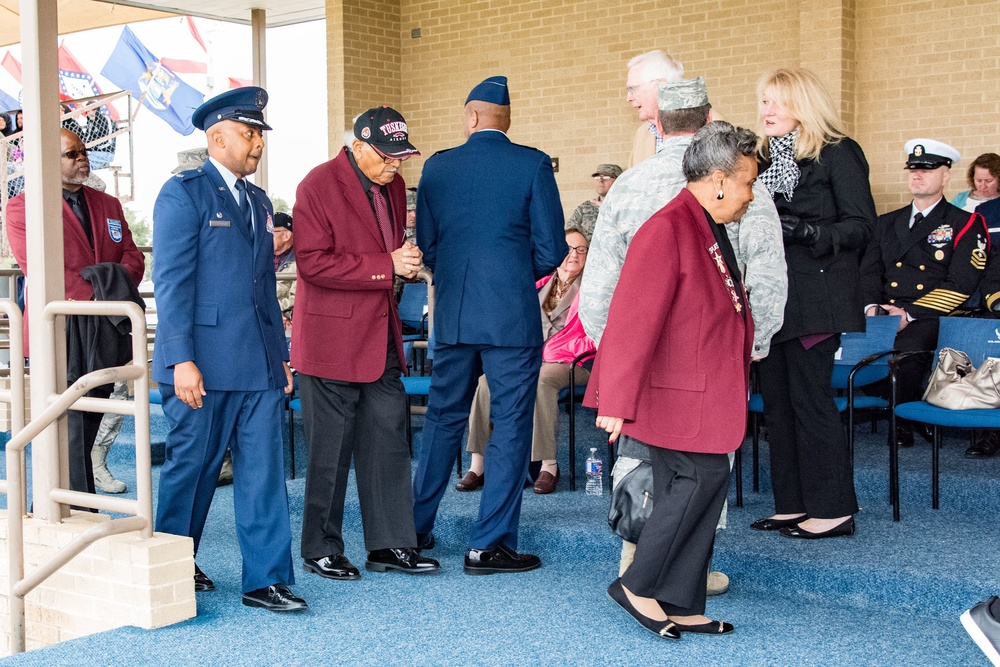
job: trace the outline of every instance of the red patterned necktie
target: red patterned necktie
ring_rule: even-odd
[[[386,249],[390,253],[396,249],[392,242],[392,228],[386,200],[378,184],[373,184],[369,191],[372,193],[376,219],[384,241]]]

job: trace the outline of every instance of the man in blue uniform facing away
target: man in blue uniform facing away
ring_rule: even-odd
[[[479,515],[471,530],[464,570],[470,574],[528,571],[542,565],[538,556],[516,553],[522,490],[529,462],[535,394],[541,362],[542,335],[535,281],[555,270],[566,254],[562,209],[550,157],[536,149],[511,143],[506,134],[510,126],[510,99],[505,76],[493,76],[474,87],[467,99],[464,112],[466,144],[434,155],[425,163],[417,193],[417,237],[426,264],[435,274],[435,364],[414,485],[415,522],[419,547],[431,548],[434,519],[459,450],[479,376],[485,373],[490,390],[494,432],[486,447],[484,485]]]

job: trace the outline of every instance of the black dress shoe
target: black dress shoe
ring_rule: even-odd
[[[356,580],[361,578],[360,571],[342,554],[333,554],[331,555],[315,559],[307,558],[303,559],[303,565],[305,570],[319,575],[325,578],[337,580]]]
[[[480,475],[475,473],[470,470],[466,474],[461,481],[456,484],[456,490],[463,492],[469,492],[477,490],[483,487],[484,483],[484,475]]]
[[[849,517],[848,519],[828,530],[820,532],[811,532],[799,527],[788,527],[780,529],[779,533],[783,536],[792,538],[815,539],[844,536],[852,536],[855,532],[855,522],[853,517]]]
[[[501,544],[493,548],[485,550],[469,549],[465,557],[464,566],[465,573],[473,575],[514,572],[524,572],[539,568],[542,563],[537,556],[529,554],[519,554],[502,544]]]
[[[424,550],[432,550],[435,546],[436,542],[433,533],[429,533],[425,534],[416,534],[417,542],[417,550],[421,551]]]
[[[986,430],[977,439],[973,445],[966,450],[965,455],[967,458],[982,459],[993,457],[1000,451],[1000,431],[994,430]]]
[[[686,632],[696,634],[714,634],[718,635],[731,633],[734,629],[733,625],[727,622],[721,621],[711,621],[707,623],[695,625],[686,625],[675,623],[675,627],[682,633]]]
[[[389,570],[394,570],[412,574],[422,574],[436,572],[441,568],[437,560],[421,556],[418,550],[413,548],[389,548],[369,552],[365,566],[367,570],[382,572]]]
[[[195,563],[194,582],[194,588],[196,592],[209,592],[215,590],[215,584]]]
[[[307,609],[307,603],[302,599],[294,595],[285,584],[276,584],[243,594],[242,603],[246,606],[263,608],[270,611],[279,612],[301,611]]]
[[[783,519],[765,518],[757,520],[750,525],[752,529],[760,531],[776,531],[785,527],[793,527],[799,523],[808,519],[808,515],[803,515],[789,519]]]
[[[909,448],[914,446],[914,440],[913,431],[911,427],[906,425],[897,425],[895,436],[897,446],[901,448]]]
[[[630,603],[625,592],[620,579],[616,579],[607,589],[607,595],[643,627],[663,638],[676,640],[682,638],[677,624],[668,620],[664,621],[651,619],[640,612]]]

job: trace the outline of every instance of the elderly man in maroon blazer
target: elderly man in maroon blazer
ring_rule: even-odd
[[[115,198],[82,184],[90,175],[88,156],[82,140],[73,132],[62,128],[60,132],[61,146],[61,175],[63,191],[64,257],[65,298],[85,301],[95,298],[92,284],[80,274],[87,267],[107,262],[121,264],[136,287],[141,282],[144,272],[144,257],[134,243],[120,202]],[[69,411],[69,453],[70,489],[94,493],[91,452],[103,415],[99,413]],[[12,251],[30,286],[30,268],[27,261],[24,193],[8,201],[6,213],[7,232]],[[111,394],[112,384],[89,391],[88,396],[107,398]],[[24,318],[25,356],[29,354],[27,330],[28,318]]]
[[[422,263],[422,252],[414,245],[403,241],[406,212],[405,183],[397,173],[402,161],[419,152],[409,143],[404,117],[389,107],[370,108],[356,119],[352,141],[332,160],[313,169],[298,187],[293,214],[296,230],[293,241],[297,262],[296,324],[292,332],[291,361],[299,373],[304,427],[309,446],[301,545],[305,570],[336,580],[358,579],[361,572],[345,557],[342,527],[345,494],[352,455],[354,459],[369,571],[395,570],[414,574],[438,571],[438,563],[417,552],[412,507],[409,446],[405,434],[406,399],[400,376],[404,370],[401,325],[393,293],[394,276],[414,278]]]

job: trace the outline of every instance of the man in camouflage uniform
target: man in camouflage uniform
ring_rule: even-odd
[[[985,268],[989,251],[989,233],[982,215],[965,212],[944,200],[944,191],[950,180],[950,166],[961,158],[959,152],[951,146],[932,139],[913,139],[906,143],[908,184],[913,200],[909,205],[880,216],[861,265],[861,285],[867,316],[882,313],[901,316],[894,347],[901,351],[935,349],[937,342],[939,318],[953,313],[977,290]],[[897,403],[921,400],[923,378],[929,370],[928,361],[911,357],[898,364]],[[914,445],[913,424],[900,421],[895,436],[900,447]],[[888,397],[888,386],[883,386],[881,393]]]
[[[577,207],[566,225],[566,229],[579,229],[585,236],[593,233],[600,207],[606,195],[616,180],[622,173],[622,168],[615,164],[600,164],[592,175],[595,181],[596,197],[583,202]]]
[[[580,290],[579,314],[586,332],[598,345],[606,324],[609,305],[632,238],[641,225],[676,196],[687,185],[682,170],[682,158],[695,133],[709,121],[710,106],[703,79],[659,83],[658,106],[665,137],[662,148],[653,156],[628,170],[618,179],[602,205],[588,256],[588,266]],[[726,230],[737,257],[750,301],[755,330],[753,357],[757,361],[768,354],[771,336],[781,327],[787,291],[787,278],[780,224],[772,199],[764,187],[758,184],[754,186],[755,198],[740,223],[726,224]],[[639,464],[639,459],[648,458],[645,444],[627,436],[619,440],[619,455],[612,474],[616,481]],[[728,587],[728,579],[719,572],[709,578],[710,593],[723,593]],[[631,562],[635,545],[624,541],[620,571],[624,571]],[[724,525],[725,513],[719,525]]]

